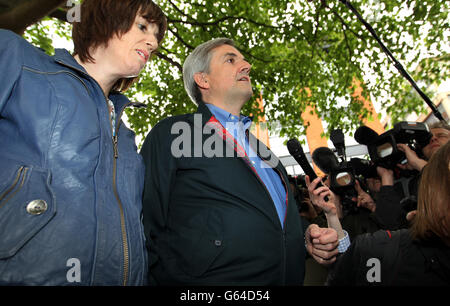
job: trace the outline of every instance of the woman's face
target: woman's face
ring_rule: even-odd
[[[113,72],[117,78],[121,78],[136,77],[144,67],[153,51],[157,50],[158,44],[157,35],[159,30],[157,24],[150,23],[139,14],[135,19],[135,20],[130,30],[120,37],[114,36],[103,51],[103,56],[107,57],[108,62],[114,67]]]

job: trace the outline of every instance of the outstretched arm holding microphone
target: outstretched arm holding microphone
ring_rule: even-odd
[[[339,253],[344,253],[349,246],[350,242],[349,237],[347,232],[343,230],[342,226],[339,219],[336,200],[337,199],[333,192],[329,188],[323,184],[319,187],[316,186],[322,181],[320,177],[315,178],[311,183],[309,176],[307,175],[305,176],[306,186],[307,184],[310,199],[313,204],[323,209],[328,223],[328,227],[333,229],[337,231],[339,243],[338,249]]]

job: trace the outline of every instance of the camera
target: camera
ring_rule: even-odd
[[[380,135],[366,126],[362,126],[355,131],[355,139],[358,143],[366,145],[368,149],[369,155],[374,164],[389,169],[394,169],[396,165],[403,162],[406,158],[404,153],[397,148],[397,144],[401,143],[406,144],[420,156],[422,155],[422,148],[427,145],[432,137],[432,135],[427,125],[420,122],[411,122],[403,121],[394,125],[394,128]]]
[[[356,165],[360,172],[368,173],[372,173],[371,166],[369,163],[365,163],[358,159],[352,159],[349,163],[346,159],[344,136],[341,129],[331,131],[330,138],[336,148],[336,151],[341,159],[340,162],[332,150],[327,147],[320,147],[315,150],[312,155],[312,158],[315,164],[325,173],[329,176],[330,184],[330,189],[341,198],[341,203],[345,214],[357,212],[357,208],[356,203],[353,199],[357,197],[357,193],[354,187],[355,186],[356,178],[355,167],[352,165]]]

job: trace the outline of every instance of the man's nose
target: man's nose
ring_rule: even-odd
[[[431,137],[427,145],[427,146],[432,144],[437,141],[438,141],[437,137],[433,134],[431,134]]]
[[[248,74],[250,73],[252,66],[251,64],[244,60],[240,70],[240,72],[244,73],[242,72],[244,72]]]

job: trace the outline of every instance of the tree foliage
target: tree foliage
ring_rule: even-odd
[[[269,121],[280,123],[282,136],[299,136],[306,132],[300,115],[308,105],[314,106],[321,118],[329,124],[330,130],[338,127],[349,133],[361,124],[361,116],[366,117],[370,114],[363,107],[362,102],[352,96],[354,89],[354,80],[361,80],[365,96],[373,101],[378,101],[391,117],[394,124],[412,112],[422,113],[426,106],[408,82],[400,76],[384,54],[375,40],[347,7],[339,1],[311,0],[307,1],[265,0],[252,1],[248,0],[161,0],[155,2],[159,4],[168,17],[168,32],[159,52],[142,74],[140,80],[127,94],[132,99],[148,104],[145,110],[127,110],[130,124],[138,134],[145,135],[149,128],[165,117],[193,111],[196,107],[184,91],[181,70],[185,58],[197,45],[212,38],[227,37],[234,39],[239,50],[252,64],[251,76],[255,94],[252,100],[245,106],[244,113],[259,115],[257,99],[261,92],[264,102],[264,114]],[[432,98],[434,93],[425,91],[430,84],[439,84],[449,78],[449,2],[444,0],[401,1],[395,0],[362,0],[351,2],[375,30],[381,39],[425,92]],[[46,50],[50,49],[44,30],[35,25],[27,33],[38,45],[40,40]]]

